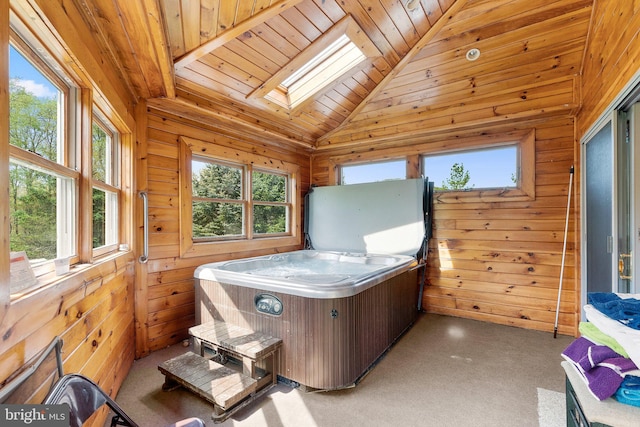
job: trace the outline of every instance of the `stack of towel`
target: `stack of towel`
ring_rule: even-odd
[[[581,375],[593,396],[599,400],[604,400],[612,396],[622,403],[640,406],[640,335],[640,295],[605,293],[588,293],[588,303],[584,308],[588,322],[580,322],[581,337],[575,340],[563,351],[562,356],[573,365]]]

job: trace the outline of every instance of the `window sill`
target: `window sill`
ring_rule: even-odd
[[[52,288],[64,288],[77,285],[88,286],[98,280],[101,282],[103,277],[120,269],[124,265],[135,260],[132,251],[118,251],[118,252],[102,257],[91,264],[75,264],[70,266],[68,273],[57,276],[54,270],[40,276],[39,275],[37,284],[31,287],[15,293],[10,296],[10,302],[13,304],[32,298],[47,291]]]
[[[187,247],[183,247],[181,251],[183,258],[189,258],[215,255],[223,253],[231,253],[279,248],[286,246],[297,246],[302,245],[301,236],[295,236],[277,237],[263,237],[250,240],[221,241],[207,242],[196,242],[190,241]]]
[[[475,189],[460,191],[435,191],[434,199],[439,203],[463,203],[494,202],[505,202],[528,201],[535,200],[535,194],[515,188],[505,188],[503,189]]]

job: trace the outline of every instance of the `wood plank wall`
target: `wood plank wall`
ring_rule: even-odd
[[[480,201],[456,202],[436,197],[434,209],[434,235],[429,245],[427,283],[422,306],[429,312],[450,315],[553,332],[561,262],[570,168],[574,161],[574,123],[570,116],[503,128],[478,129],[474,137],[451,133],[439,141],[436,136],[431,140],[377,151],[369,149],[315,153],[312,157],[312,183],[319,185],[328,185],[336,163],[347,161],[361,161],[403,157],[408,155],[408,171],[417,172],[417,154],[433,151],[430,146],[455,141],[458,146],[466,139],[475,144],[484,138],[487,142],[518,130],[526,132],[535,130],[535,201],[484,202]],[[560,333],[573,335],[577,332],[576,308],[576,267],[575,212],[572,216],[567,252],[558,329]]]
[[[114,396],[129,370],[134,358],[133,283],[133,255],[129,253],[115,256],[99,265],[81,268],[50,286],[28,297],[12,302],[0,327],[2,339],[0,351],[0,380],[4,381],[40,352],[56,335],[63,339],[63,364],[65,373],[81,373],[93,379],[105,390]]]
[[[300,165],[301,169],[298,179],[299,201],[309,188],[309,155],[302,150],[281,147],[240,135],[223,134],[213,126],[200,121],[190,120],[183,115],[176,115],[148,107],[146,139],[146,157],[139,160],[138,167],[144,169],[144,173],[139,173],[140,178],[146,175],[147,183],[139,182],[139,188],[149,190],[149,261],[145,266],[146,282],[139,285],[138,295],[146,294],[146,301],[139,301],[138,312],[146,318],[138,320],[138,335],[146,336],[146,340],[138,340],[137,347],[138,357],[180,341],[188,337],[187,329],[195,324],[194,309],[194,270],[199,265],[217,261],[300,249],[302,245],[231,253],[219,253],[212,256],[180,258],[180,232],[179,175],[182,168],[179,163],[179,138],[183,136],[203,141],[216,141],[209,152],[215,155],[217,150],[257,153],[267,157]]]
[[[640,69],[640,0],[633,0],[609,2],[596,0],[594,4],[593,15],[588,41],[585,52],[582,76],[582,107],[577,116],[577,139],[579,140],[617,96]]]
[[[93,263],[73,266],[70,273],[53,281],[47,286],[9,304],[0,325],[0,387],[19,369],[31,360],[58,335],[63,339],[63,364],[65,373],[81,373],[91,378],[112,396],[116,394],[129,371],[135,355],[134,336],[134,256],[132,251],[122,251]],[[128,145],[135,137],[135,124],[132,113],[135,100],[106,59],[101,57],[93,42],[91,31],[85,25],[73,2],[53,2],[46,0],[33,0],[13,3],[26,23],[51,51],[50,55],[69,68],[81,87],[92,90],[94,100],[110,107],[110,111],[120,117],[133,132],[123,139],[124,168],[131,169],[133,148]],[[133,186],[131,179],[123,179],[124,192],[121,202],[122,228],[123,242],[131,245],[133,230],[131,190]],[[0,27],[9,28],[9,1],[3,0],[0,4]],[[1,74],[0,93],[8,93],[8,79],[4,70]],[[3,241],[7,241],[4,229],[8,230],[6,218],[0,235]],[[0,107],[0,116],[9,117],[4,102]],[[106,413],[95,418],[95,425],[102,425]],[[7,169],[8,155],[0,155],[3,167]],[[9,49],[4,35],[0,40],[5,53]],[[8,144],[2,137],[1,144]],[[6,61],[0,67],[5,69]]]

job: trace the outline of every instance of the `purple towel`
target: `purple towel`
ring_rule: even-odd
[[[623,357],[608,347],[597,345],[582,336],[575,340],[562,352],[562,356],[567,360],[573,364],[582,375],[591,393],[599,400],[603,400],[614,395],[619,387],[623,380],[622,374],[631,370],[637,369],[636,365],[629,359]]]

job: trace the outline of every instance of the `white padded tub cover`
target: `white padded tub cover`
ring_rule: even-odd
[[[422,179],[411,179],[347,185],[316,187],[309,195],[309,217],[308,232],[312,247],[318,250],[340,251],[379,254],[398,254],[416,256],[425,236],[423,201],[426,182]]]

